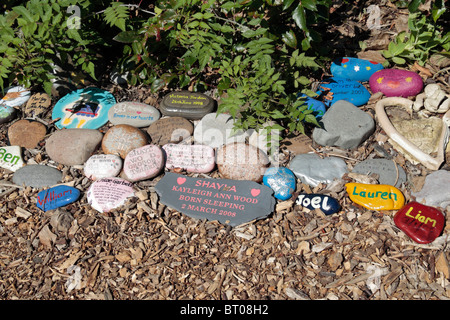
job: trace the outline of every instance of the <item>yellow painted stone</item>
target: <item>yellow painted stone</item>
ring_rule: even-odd
[[[397,210],[403,207],[405,203],[405,198],[401,191],[393,186],[389,185],[362,184],[360,183],[347,183],[346,186],[347,193],[352,201],[370,210]]]

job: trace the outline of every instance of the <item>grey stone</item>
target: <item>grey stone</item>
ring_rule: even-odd
[[[405,183],[407,178],[405,172],[402,167],[397,164],[391,160],[385,159],[369,159],[355,165],[352,172],[369,175],[374,173],[379,175],[378,181],[380,184],[384,184],[391,185],[396,187],[400,187],[402,183]],[[398,177],[397,175],[396,164],[398,171]]]
[[[412,196],[416,197],[416,201],[420,202],[429,206],[440,207],[446,209],[446,207],[450,206],[450,172],[445,170],[439,170],[430,174],[425,178],[425,182],[422,188],[419,192],[412,192]]]
[[[312,135],[313,140],[317,143],[323,146],[337,146],[346,149],[353,149],[357,147],[367,139],[375,130],[375,122],[371,116],[354,105],[346,101],[340,100],[333,104],[326,112],[322,119],[322,128],[315,128]]]
[[[192,120],[200,119],[207,114],[212,112],[215,107],[215,100],[207,95],[200,93],[185,90],[183,91],[173,92],[166,95],[163,99],[160,104],[160,109],[162,114],[166,116],[176,116],[183,117],[187,119]]]
[[[153,106],[146,104],[138,102],[128,101],[117,103],[110,108],[108,112],[108,119],[111,123],[115,125],[124,124],[130,125],[136,127],[147,127],[160,118],[160,112]]]
[[[13,176],[12,180],[15,184],[28,186],[36,188],[40,188],[52,186],[60,182],[62,178],[62,172],[52,167],[47,166],[43,165],[26,165],[15,172]]]

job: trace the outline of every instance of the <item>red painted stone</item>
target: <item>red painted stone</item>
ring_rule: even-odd
[[[445,221],[445,217],[438,209],[415,202],[410,202],[397,212],[394,218],[395,224],[411,238],[418,243],[425,244],[433,242],[441,233],[443,229]]]

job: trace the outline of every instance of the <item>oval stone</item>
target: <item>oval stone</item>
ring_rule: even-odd
[[[331,78],[320,83],[319,89],[316,93],[320,95],[324,95],[326,100],[323,102],[328,106],[329,106],[340,100],[345,100],[351,103],[356,106],[361,106],[366,104],[370,98],[371,95],[367,89],[360,83],[356,81],[352,80],[337,78]]]
[[[105,134],[102,141],[102,149],[105,154],[115,154],[119,155],[124,160],[126,156],[131,150],[147,145],[148,141],[147,137],[143,131],[138,128],[128,125],[122,124],[124,125],[117,125],[110,128]]]
[[[445,222],[445,216],[436,208],[424,205],[414,201],[409,203],[396,213],[394,217],[394,222],[398,228],[399,228],[404,232],[412,239],[416,242],[422,244],[432,243],[442,232]]]
[[[149,179],[154,177],[158,175],[161,171],[164,166],[164,158],[163,153],[160,147],[156,145],[147,145],[142,147],[134,149],[129,152],[125,158],[124,163],[123,170],[127,178],[131,181],[136,181]]]
[[[0,101],[0,105],[3,105],[11,107],[18,107],[24,105],[28,100],[30,98],[31,92],[25,88],[21,86],[17,86],[13,87],[10,87],[6,89],[5,90],[5,94]]]
[[[0,167],[1,167],[14,172],[25,165],[22,157],[21,148],[20,146],[6,146],[4,147],[0,147]]]
[[[68,166],[84,164],[99,146],[103,138],[103,134],[97,130],[91,129],[62,129],[54,132],[46,141],[46,151],[49,157],[54,161]]]
[[[390,185],[351,183],[346,183],[346,190],[351,200],[356,203],[370,210],[398,210],[404,206],[405,200],[404,196],[400,190]]]
[[[27,165],[17,170],[13,175],[12,180],[15,184],[22,186],[22,185],[29,186],[35,188],[39,188],[52,186],[60,182],[62,178],[62,172],[52,167],[43,165]]]
[[[52,210],[69,204],[75,202],[80,196],[80,190],[69,186],[59,185],[42,191],[37,194],[37,207],[44,211]]]
[[[407,177],[405,172],[403,168],[391,160],[385,159],[367,159],[355,165],[352,172],[369,175],[373,173],[379,175],[378,182],[381,184],[385,184],[392,185],[396,187],[400,187],[402,183],[406,182]]]
[[[160,109],[162,114],[168,116],[177,116],[192,120],[200,119],[207,114],[212,112],[215,106],[215,102],[214,99],[204,94],[196,92],[185,91],[174,92],[167,94],[163,99],[160,104]]]
[[[0,124],[6,123],[9,122],[14,119],[17,115],[17,110],[14,108],[6,105],[0,104]]]
[[[27,117],[39,117],[43,115],[48,111],[51,104],[51,99],[49,95],[45,93],[34,93],[30,98],[27,103],[25,108],[24,113]]]
[[[126,200],[134,195],[133,185],[132,182],[119,178],[103,178],[92,183],[87,193],[87,200],[90,205],[96,210],[103,213],[108,212],[123,205],[126,201]]]
[[[375,62],[369,60],[351,57],[342,57],[334,60],[330,67],[330,71],[335,78],[340,78],[363,82],[368,81],[373,73],[384,68],[381,63]]]
[[[108,114],[108,118],[111,123],[115,125],[124,124],[130,125],[136,127],[146,127],[148,126],[160,118],[160,112],[154,107],[147,104],[138,102],[127,101],[125,102],[121,102],[114,105],[109,109]]]
[[[374,73],[369,80],[370,87],[373,93],[382,92],[387,97],[405,97],[415,96],[421,92],[423,88],[423,79],[416,73],[408,70],[390,69],[384,69]]]
[[[153,123],[148,127],[147,132],[151,139],[152,143],[162,146],[169,143],[176,143],[180,142],[189,137],[193,134],[194,128],[193,124],[188,120],[184,118],[180,117],[166,117],[158,120]]]
[[[37,147],[39,142],[44,139],[47,131],[47,127],[43,124],[37,121],[31,121],[23,119],[14,123],[9,127],[8,132],[8,138],[11,145],[15,145],[23,147],[28,149],[32,149]]]
[[[312,194],[300,193],[296,201],[296,204],[308,209],[312,210],[319,209],[326,215],[330,215],[339,211],[341,207],[338,201],[334,198],[326,195],[320,194]]]
[[[272,167],[267,169],[263,177],[263,184],[273,189],[274,191],[274,197],[281,200],[286,200],[290,199],[292,195],[296,188],[296,178],[293,172],[287,168],[283,167]]]
[[[188,172],[201,173],[209,173],[215,168],[215,153],[212,147],[205,145],[189,145],[167,144],[163,146],[166,156],[166,163],[165,165],[167,169],[182,168]]]
[[[98,180],[104,178],[112,177],[116,177],[121,172],[123,160],[118,155],[110,154],[98,154],[90,157],[86,162],[84,166],[84,172],[85,176],[92,180]]]

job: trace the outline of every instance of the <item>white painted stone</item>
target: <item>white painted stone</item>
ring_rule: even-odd
[[[21,147],[19,146],[8,146],[4,147],[0,147],[0,167],[1,167],[14,172],[18,169],[24,166],[24,162],[22,158],[21,151]]]
[[[103,213],[108,212],[125,204],[128,198],[134,196],[133,184],[130,182],[120,178],[103,178],[92,183],[87,193],[87,200],[90,205],[96,210]]]
[[[136,181],[149,179],[155,177],[162,169],[164,165],[164,158],[163,153],[160,147],[156,145],[147,145],[142,147],[135,149],[129,152],[125,158],[124,163],[124,172],[127,178],[131,181]]]
[[[166,169],[182,168],[188,172],[203,173],[211,172],[215,166],[215,153],[212,147],[205,145],[189,145],[167,144],[162,147],[166,153]]]
[[[120,172],[122,168],[122,159],[118,155],[110,154],[98,154],[90,157],[86,162],[84,166],[84,173],[87,178],[94,180],[98,180],[104,178],[112,177],[116,177]]]

